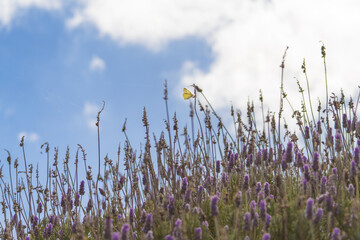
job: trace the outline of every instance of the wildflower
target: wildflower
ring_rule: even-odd
[[[265,200],[261,200],[259,204],[260,214],[260,218],[264,220],[265,220],[266,214],[266,202]]]
[[[202,224],[204,226],[207,228],[209,227],[209,223],[207,221],[203,221]]]
[[[181,194],[185,194],[185,192],[187,188],[188,184],[187,177],[185,177],[182,179],[182,183]]]
[[[269,233],[265,233],[263,236],[262,240],[270,240],[270,234]]]
[[[265,231],[269,231],[268,230],[270,226],[271,220],[271,216],[268,214],[266,214],[265,221],[265,226],[264,227]]]
[[[190,204],[186,203],[188,204],[185,204],[185,208],[184,209],[187,214],[189,212],[191,207],[190,208]]]
[[[75,196],[75,199],[74,204],[76,207],[80,205],[80,195],[78,192]]]
[[[185,199],[183,200],[187,203],[189,203],[191,200],[191,190],[187,189],[189,190],[186,190],[185,195]]]
[[[115,240],[121,240],[119,232],[113,232],[112,234],[112,238],[110,239]],[[124,238],[127,240],[128,240],[128,238]]]
[[[151,230],[153,224],[153,220],[152,213],[151,213],[147,215],[143,230],[144,233],[146,233]]]
[[[93,207],[93,202],[91,198],[90,198],[87,205],[86,212],[89,213]]]
[[[320,193],[323,194],[324,194],[326,190],[326,186],[327,180],[326,176],[323,176],[321,179],[320,189]]]
[[[319,154],[318,152],[314,152],[313,157],[313,162],[312,167],[315,173],[316,172],[319,170]]]
[[[251,229],[251,214],[248,212],[247,211],[244,215],[244,222],[243,229],[246,231],[250,231]]]
[[[319,224],[323,215],[323,210],[320,208],[318,208],[317,213],[316,211],[315,217],[313,221],[315,225]]]
[[[178,218],[175,223],[174,236],[177,238],[181,238],[182,232],[182,223],[181,219]]]
[[[349,184],[348,190],[351,197],[355,196],[354,195],[355,190],[353,184]]]
[[[256,203],[253,199],[250,203],[250,208],[251,218],[253,219],[255,217],[256,209]]]
[[[211,215],[216,217],[219,213],[219,212],[217,204],[219,199],[217,195],[213,196],[212,196],[210,201],[212,202],[210,203],[211,209]]]
[[[199,227],[194,229],[195,235],[195,240],[202,240],[202,229]]]
[[[225,185],[226,184],[228,180],[228,176],[227,176],[226,172],[223,172],[221,177],[223,177],[221,179],[223,184]]]
[[[268,151],[266,148],[262,150],[262,158],[264,163],[266,163],[268,160]]]
[[[111,239],[112,229],[113,228],[112,223],[112,219],[110,217],[106,217],[105,220],[104,234],[104,238],[107,239]]]
[[[124,224],[122,227],[121,232],[121,238],[119,239],[124,240],[128,240],[129,231],[129,227],[130,228],[128,224]]]
[[[42,213],[43,207],[42,209],[42,204],[40,201],[38,204],[37,211],[38,213]]]
[[[338,131],[335,136],[335,151],[339,153],[340,152],[341,152],[343,146],[342,145],[342,138],[340,133]]]
[[[287,147],[285,153],[285,159],[287,163],[291,163],[293,159],[292,148],[293,150],[293,143],[291,142],[290,141],[287,145]]]
[[[129,221],[131,226],[133,226],[135,216],[134,215],[134,209],[132,208],[130,208],[129,213]]]
[[[282,170],[285,171],[286,171],[286,170],[288,166],[287,167],[287,162],[284,158],[281,162]]]
[[[358,171],[357,166],[355,161],[353,161],[355,160],[351,161],[351,166],[350,171],[352,176],[355,177],[357,176]]]
[[[234,202],[237,209],[238,208],[239,208],[241,204],[242,200],[242,194],[240,190],[235,196]]]
[[[306,215],[309,220],[311,220],[313,215],[313,208],[314,200],[313,198],[309,198],[307,201],[306,211]]]
[[[257,182],[256,186],[256,190],[255,188],[257,195],[261,190],[261,183],[259,182]]]
[[[305,164],[304,167],[304,175],[306,180],[309,181],[310,181],[310,169],[308,164]]]
[[[81,196],[85,194],[85,182],[83,179],[80,184],[79,193]]]
[[[217,160],[216,163],[216,172],[219,173],[220,173],[220,169],[221,171],[220,166],[220,160]]]
[[[260,166],[261,164],[261,160],[262,156],[261,151],[258,151],[255,158],[255,162],[254,162],[256,166]]]
[[[258,213],[255,213],[254,218],[252,220],[252,226],[254,227],[258,227],[259,221],[259,217]]]
[[[148,231],[148,232],[145,237],[145,240],[153,240],[154,239],[153,232],[152,231]]]
[[[72,233],[76,233],[77,223],[77,221],[74,221],[74,223],[72,225],[71,231]]]
[[[270,184],[267,182],[265,182],[264,185],[264,192],[267,197],[270,193]]]
[[[250,167],[252,163],[252,159],[253,155],[251,154],[249,154],[246,159],[246,166],[249,167]]]
[[[228,155],[230,156],[228,164],[228,172],[230,173],[233,167],[234,167],[235,159],[235,155],[233,154]]]
[[[319,120],[317,123],[317,132],[320,134],[322,134],[321,122]]]
[[[245,191],[248,190],[249,186],[249,175],[247,174],[246,173],[244,177],[243,188]]]
[[[334,228],[333,231],[333,233],[331,237],[331,240],[341,240],[341,238],[340,229],[338,228]]]
[[[332,171],[335,176],[337,173],[337,168],[333,168]]]
[[[305,139],[309,139],[310,137],[310,130],[308,126],[305,126]]]
[[[168,210],[169,216],[171,216],[175,214],[175,201],[174,197],[170,196],[169,199]]]
[[[167,237],[166,235],[164,239],[167,240],[175,240],[175,238],[171,235],[167,235]]]
[[[30,240],[30,238],[31,237],[27,236],[26,235],[25,240]]]
[[[358,145],[356,148],[355,146],[354,153],[354,159],[353,159],[356,163],[358,165],[360,161],[360,153]]]

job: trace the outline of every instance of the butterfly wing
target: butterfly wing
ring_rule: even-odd
[[[186,100],[192,98],[194,96],[188,89],[184,88],[183,91],[183,98]]]

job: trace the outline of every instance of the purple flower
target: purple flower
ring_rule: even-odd
[[[340,229],[338,228],[334,228],[333,231],[333,233],[331,237],[331,240],[341,240],[341,236]]]
[[[175,214],[175,201],[174,197],[170,196],[169,198],[168,211],[169,215],[171,216]]]
[[[255,217],[256,207],[256,203],[253,199],[250,203],[250,208],[251,218],[253,219]]]
[[[121,232],[121,240],[128,240],[129,231],[129,227],[130,228],[128,224],[124,224],[122,227]]]
[[[333,168],[332,171],[335,176],[337,173],[337,168]]]
[[[345,112],[342,117],[342,122],[343,128],[347,128],[347,122],[348,124],[347,117],[346,113]]]
[[[306,180],[309,181],[310,181],[310,169],[308,164],[305,164],[304,167],[304,175]]]
[[[177,238],[181,238],[182,232],[182,223],[181,219],[178,218],[175,223],[174,234],[175,237]]]
[[[320,134],[322,134],[321,122],[319,120],[317,123],[317,132]]]
[[[246,173],[244,177],[243,188],[246,192],[247,191],[249,187],[249,175],[247,174]]]
[[[317,213],[316,211],[315,217],[313,221],[315,225],[319,224],[323,215],[323,210],[320,208],[318,208]]]
[[[259,204],[260,214],[260,218],[264,220],[265,220],[266,214],[266,204],[265,200],[261,200]]]
[[[248,212],[247,211],[244,215],[244,222],[243,229],[246,231],[250,231],[251,229],[251,214]]]
[[[110,217],[106,217],[105,220],[104,234],[104,238],[107,239],[111,239],[112,229],[113,228],[112,223],[112,219]]]
[[[151,230],[153,223],[153,218],[152,213],[151,213],[147,215],[143,230],[144,233],[146,233]]]
[[[338,131],[335,136],[335,151],[339,153],[342,149],[343,145],[342,147],[342,138],[340,133]]]
[[[351,197],[355,196],[354,195],[355,189],[353,185],[354,184],[349,184],[348,190]]]
[[[120,236],[119,232],[113,232],[112,234],[112,238],[110,239],[115,240],[120,240],[121,239]],[[128,238],[124,238],[127,240],[128,240]]]
[[[210,201],[211,215],[216,217],[219,213],[218,206],[217,207],[218,201],[219,199],[217,195],[213,196],[212,196]]]
[[[175,240],[175,238],[171,235],[167,235],[167,237],[166,235],[164,239],[167,240]]]
[[[239,208],[241,204],[242,200],[242,194],[240,190],[235,196],[234,202],[237,209],[238,208]]]
[[[145,240],[153,240],[154,239],[153,232],[152,231],[148,231],[145,237]]]
[[[283,171],[286,171],[288,166],[287,163],[287,162],[284,158],[281,162],[281,166]]]
[[[314,152],[313,157],[313,162],[312,167],[315,173],[316,172],[319,170],[319,154],[318,152]]]
[[[26,235],[25,240],[30,240],[30,238],[31,237],[27,236]]]
[[[350,171],[352,176],[355,177],[357,176],[358,171],[356,162],[354,160],[352,161],[351,162],[351,166]]]
[[[310,130],[308,126],[305,126],[305,139],[309,139],[310,137]]]
[[[354,160],[358,165],[360,161],[360,151],[358,145],[356,148],[355,146],[354,155]]]
[[[262,157],[261,151],[258,151],[256,155],[255,162],[254,162],[256,166],[260,166]]]
[[[323,194],[326,192],[326,186],[327,180],[326,176],[324,176],[321,178],[320,193]]]
[[[309,198],[307,201],[306,212],[306,217],[310,220],[312,219],[313,213],[313,208],[314,200],[313,198]]]
[[[262,150],[262,158],[264,163],[266,163],[268,160],[268,151],[266,148]]]
[[[220,166],[220,160],[217,160],[216,163],[216,172],[219,173],[220,173],[220,169],[221,171]]]
[[[291,163],[293,159],[292,148],[293,150],[293,143],[291,142],[290,141],[287,145],[286,151],[285,154],[285,160],[287,163]]]
[[[93,207],[93,202],[91,198],[90,198],[87,205],[86,212],[89,213]]]
[[[185,177],[182,179],[182,183],[181,194],[185,194],[186,188],[187,190],[188,182],[187,177]]]
[[[74,204],[76,207],[80,205],[80,195],[78,192],[75,196],[75,199]]]
[[[270,240],[270,234],[269,233],[265,233],[263,236],[262,240]]]
[[[259,223],[259,214],[257,213],[255,213],[254,218],[252,220],[252,226],[254,227],[258,227]]]
[[[249,167],[251,166],[252,162],[253,155],[251,154],[250,153],[247,157],[246,162],[246,166]]]
[[[264,192],[267,197],[270,193],[270,184],[267,182],[265,182],[264,185]]]
[[[203,221],[202,224],[203,225],[207,228],[209,227],[209,223],[207,221]]]
[[[79,194],[82,195],[86,194],[85,193],[85,182],[83,179],[80,184]]]
[[[77,223],[77,221],[74,221],[74,223],[72,225],[71,231],[72,233],[76,233]]]
[[[37,211],[38,213],[42,213],[43,207],[42,209],[42,204],[40,201],[38,204]]]
[[[199,227],[194,229],[195,233],[195,240],[202,240],[202,229]]]
[[[134,211],[134,209],[132,208],[130,208],[129,213],[129,221],[131,226],[133,226],[135,216]]]
[[[264,225],[265,231],[269,231],[268,230],[270,226],[271,220],[271,216],[268,214],[266,214],[265,223],[265,227]]]
[[[261,190],[261,183],[259,182],[257,182],[256,186],[256,190],[255,188],[257,195]]]

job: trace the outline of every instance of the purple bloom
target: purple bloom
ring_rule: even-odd
[[[249,167],[251,166],[252,162],[253,155],[251,154],[250,153],[247,157],[246,162],[246,166]]]
[[[352,161],[351,162],[351,166],[350,171],[352,176],[355,177],[357,176],[358,171],[356,162],[354,160]]]
[[[175,237],[177,238],[181,238],[182,232],[182,223],[181,219],[178,218],[175,223],[174,234]]]
[[[174,197],[170,196],[169,198],[168,211],[169,215],[171,216],[175,214],[175,201]]]
[[[133,226],[135,216],[134,211],[134,209],[132,208],[130,208],[129,213],[129,221],[131,226]]]
[[[110,239],[115,240],[120,240],[121,239],[120,236],[119,232],[113,232],[112,234],[112,238]],[[127,240],[128,240],[128,238],[124,238]]]
[[[270,240],[270,234],[269,233],[265,233],[263,236],[262,240]]]
[[[326,186],[327,180],[326,176],[324,176],[321,178],[320,193],[323,194],[326,192]]]
[[[237,209],[238,208],[239,208],[241,204],[242,200],[242,194],[240,190],[235,196],[234,202]]]
[[[146,233],[151,230],[153,224],[153,220],[152,213],[151,213],[147,215],[143,230],[144,233]]]
[[[75,206],[79,206],[80,204],[80,195],[78,192],[75,196],[74,206],[75,204]]]
[[[145,240],[153,240],[154,239],[153,232],[152,231],[148,231],[145,237]]]
[[[27,236],[26,235],[25,240],[30,240],[30,238],[31,237]]]
[[[199,227],[194,229],[195,233],[195,240],[202,240],[202,229]]]
[[[220,169],[221,171],[220,166],[220,160],[217,160],[216,163],[216,172],[219,173],[220,173]]]
[[[254,162],[256,166],[259,166],[261,163],[262,156],[261,151],[258,151],[256,155],[255,162]]]
[[[257,195],[261,190],[261,183],[259,182],[257,182],[256,186],[256,190],[255,188]]]
[[[263,149],[262,152],[262,157],[264,163],[265,161],[265,164],[268,160],[268,150],[267,149]]]
[[[250,203],[250,208],[251,218],[253,219],[255,217],[256,209],[256,203],[253,199]]]
[[[304,167],[304,175],[306,180],[309,181],[310,181],[310,169],[308,164],[305,164]]]
[[[310,137],[310,130],[308,126],[305,126],[305,139],[309,139]]]
[[[314,152],[313,157],[313,162],[312,167],[315,173],[316,172],[319,170],[319,154],[318,152]]]
[[[310,220],[312,219],[313,213],[313,208],[314,200],[313,198],[309,198],[307,201],[306,212],[306,217]]]
[[[348,124],[347,117],[346,113],[344,113],[342,118],[342,122],[343,128],[347,128],[347,122]]]
[[[281,162],[282,170],[285,171],[287,170],[288,164],[287,166],[287,162],[284,158]]]
[[[285,160],[287,163],[291,163],[293,159],[292,148],[293,150],[293,143],[291,142],[290,141],[287,145],[286,151],[285,154]]]
[[[340,152],[341,151],[343,146],[342,143],[342,138],[340,133],[338,131],[335,136],[335,150],[336,152]]]
[[[73,225],[72,223],[72,227],[71,231],[72,233],[76,233],[77,223],[77,221],[74,221]]]
[[[318,208],[317,213],[316,211],[315,217],[313,221],[315,225],[319,224],[323,215],[323,210],[320,208]]]
[[[320,134],[322,134],[321,122],[319,120],[317,123],[317,132]]]
[[[128,240],[129,231],[129,227],[130,228],[128,224],[124,224],[122,227],[121,232],[121,240]]]
[[[244,215],[244,222],[243,229],[246,231],[250,231],[251,229],[251,214],[248,212],[247,211]]]
[[[270,184],[267,182],[265,182],[264,187],[264,192],[267,197],[270,193]]]
[[[80,184],[79,194],[82,195],[86,194],[85,193],[85,182],[83,179]]]
[[[331,237],[332,240],[341,240],[341,236],[340,229],[338,228],[334,228],[333,231],[333,233]]]
[[[266,214],[266,204],[265,200],[261,200],[259,204],[260,214],[260,218],[264,220],[265,220]]]
[[[269,231],[268,230],[270,226],[271,220],[271,216],[268,214],[266,214],[265,223],[265,228],[264,226],[265,230],[265,231]]]
[[[182,179],[182,183],[181,194],[185,194],[185,192],[187,188],[188,184],[187,177],[185,177]]]
[[[252,226],[254,227],[258,227],[259,223],[259,214],[257,213],[255,213],[254,218],[252,220]]]
[[[333,168],[332,171],[335,176],[337,173],[337,168]]]
[[[40,201],[38,204],[37,211],[38,213],[42,213],[43,207],[42,209],[42,204]]]
[[[246,173],[244,177],[243,188],[245,191],[248,190],[249,186],[249,175],[247,174]]]
[[[355,196],[354,195],[355,189],[353,185],[354,184],[349,184],[348,190],[351,197]]]
[[[207,228],[209,227],[209,223],[207,221],[203,221],[202,224],[203,225]]]
[[[212,196],[210,201],[211,201],[210,205],[211,211],[211,215],[216,217],[219,213],[218,206],[217,207],[218,201],[219,199],[217,195],[213,196]]]
[[[166,235],[164,239],[167,240],[175,240],[175,238],[171,235],[167,235],[167,237]]]
[[[104,234],[104,238],[107,239],[111,239],[112,229],[113,228],[112,223],[112,219],[110,217],[106,217],[105,220]]]
[[[355,146],[354,155],[354,160],[358,165],[360,161],[360,151],[358,145],[356,148]]]

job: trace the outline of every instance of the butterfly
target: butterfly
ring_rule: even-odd
[[[186,100],[191,98],[195,96],[187,89],[185,87],[183,90],[183,98]]]

